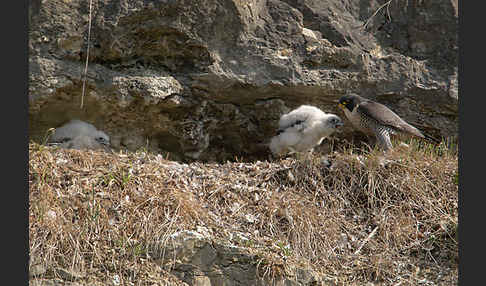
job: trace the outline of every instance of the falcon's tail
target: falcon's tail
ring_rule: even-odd
[[[437,139],[436,138],[422,132],[423,136],[424,134],[424,139],[426,139],[433,142],[437,144],[440,144],[441,142],[441,140]]]
[[[421,138],[425,139],[429,141],[431,141],[437,144],[440,144],[441,142],[441,140],[437,139],[418,129],[416,129],[416,132],[411,133]]]
[[[421,130],[412,125],[407,123],[406,125],[402,126],[403,129],[409,133],[421,138],[431,141],[437,144],[438,144],[442,141],[440,140],[435,138]]]
[[[440,144],[441,142],[441,140],[434,137],[428,134],[421,130],[417,129],[418,128],[411,126],[421,135],[417,135],[420,137],[433,142],[437,144]]]

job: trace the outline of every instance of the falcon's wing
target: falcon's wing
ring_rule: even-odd
[[[293,121],[286,122],[286,125],[280,125],[278,130],[277,131],[277,135],[281,134],[282,133],[291,128],[294,128],[295,131],[303,132],[302,131],[305,127],[305,120],[297,119]]]
[[[278,134],[279,134],[292,127],[296,131],[303,132],[306,127],[308,127],[309,123],[314,119],[325,115],[325,113],[319,109],[313,106],[303,105],[298,108],[288,113],[281,116],[279,123]]]
[[[412,126],[406,122],[390,109],[384,105],[376,102],[369,101],[365,101],[358,105],[358,111],[376,120],[383,125],[389,126],[398,130],[410,133],[420,137],[424,136],[418,129]]]
[[[73,119],[64,125],[60,127],[56,128],[54,132],[50,138],[50,141],[54,142],[58,142],[64,140],[70,140],[80,135],[89,135],[96,136],[97,129],[92,125],[88,123],[75,119]]]
[[[71,131],[71,130],[61,127],[60,128],[56,128],[55,132],[52,134],[51,135],[48,140],[48,143],[63,143],[67,142],[71,140],[75,137],[76,134],[72,132]]]

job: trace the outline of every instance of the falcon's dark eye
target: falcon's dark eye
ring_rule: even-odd
[[[101,137],[97,137],[96,140],[97,141],[102,144],[108,145],[108,142],[105,138]]]

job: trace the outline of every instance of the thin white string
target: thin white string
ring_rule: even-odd
[[[93,0],[90,0],[89,11],[88,35],[87,46],[86,62],[85,65],[83,82],[82,89],[81,105],[80,106],[81,110],[83,107],[85,90],[85,86],[87,73],[89,54],[90,39],[91,21],[92,1]]]

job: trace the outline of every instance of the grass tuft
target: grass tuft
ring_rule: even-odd
[[[49,279],[60,278],[56,269],[68,269],[84,275],[77,280],[86,284],[107,283],[118,277],[122,284],[152,285],[155,277],[172,285],[182,285],[180,280],[170,273],[178,262],[174,258],[168,267],[161,267],[153,257],[162,257],[170,244],[171,236],[178,231],[208,229],[213,240],[240,247],[255,257],[253,263],[260,277],[278,277],[296,268],[311,269],[339,284],[358,285],[373,283],[414,285],[427,282],[443,285],[457,284],[458,258],[457,228],[458,224],[458,180],[457,147],[445,144],[437,145],[411,140],[407,146],[398,146],[387,154],[371,148],[357,148],[345,144],[328,156],[331,166],[327,167],[319,154],[311,154],[307,160],[282,159],[274,161],[180,164],[144,151],[123,154],[63,149],[29,143],[29,218],[30,270],[39,265],[47,269],[40,277]]]

